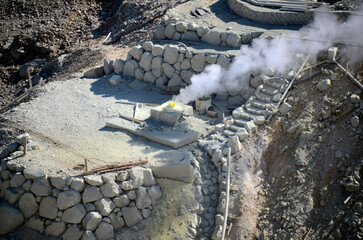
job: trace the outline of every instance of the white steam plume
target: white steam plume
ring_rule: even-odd
[[[319,9],[316,14],[312,22],[299,30],[299,32],[271,40],[259,38],[254,40],[250,46],[244,45],[241,48],[241,55],[235,57],[234,61],[230,65],[228,71],[215,64],[207,66],[203,72],[197,75],[192,76],[190,85],[180,91],[180,94],[174,97],[175,101],[184,103],[188,103],[202,97],[208,97],[213,93],[248,89],[250,76],[251,72],[263,72],[268,67],[272,67],[279,74],[286,74],[289,70],[298,68],[297,54],[302,53],[305,55],[310,55],[310,59],[315,59],[317,55],[321,50],[325,50],[335,44],[342,44],[341,51],[353,64],[363,60],[363,33],[361,26],[363,23],[363,4],[360,10],[348,18],[346,22],[342,22],[325,7]]]

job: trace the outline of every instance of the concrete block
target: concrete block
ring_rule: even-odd
[[[110,84],[112,85],[116,85],[122,82],[122,80],[120,76],[118,75],[113,75],[109,80]]]
[[[170,163],[157,166],[153,166],[152,169],[151,167],[154,177],[161,178],[166,178],[176,180],[191,182],[193,178],[193,174],[191,165],[189,159],[187,159],[182,162],[176,163]]]

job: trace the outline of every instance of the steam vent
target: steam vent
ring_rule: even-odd
[[[184,1],[118,0],[20,1],[0,0],[0,239],[129,240],[159,240],[340,239],[363,239],[363,190],[363,93],[363,7],[360,0],[326,0],[316,1],[298,0],[216,0]]]

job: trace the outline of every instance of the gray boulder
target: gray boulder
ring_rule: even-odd
[[[26,193],[20,198],[19,203],[19,207],[22,212],[26,218],[30,217],[36,213],[38,209],[38,205],[33,194],[28,192],[29,193]]]
[[[52,197],[43,197],[40,203],[39,208],[39,216],[44,217],[50,219],[55,219],[57,216],[58,210],[57,206],[57,202],[56,198]]]
[[[206,57],[206,62],[209,64],[215,64],[217,61],[218,55],[214,54],[208,54]]]
[[[178,60],[179,55],[178,46],[174,45],[167,45],[166,47],[165,45],[163,57],[164,57],[164,62],[171,64],[175,64]]]
[[[1,221],[0,228],[0,235],[4,235],[9,233],[21,225],[24,221],[24,217],[22,213],[18,209],[14,208],[13,207],[6,204],[1,204],[0,207],[0,223]]]
[[[79,192],[82,192],[83,191],[85,187],[85,183],[83,178],[74,178],[72,179],[71,188]]]
[[[32,187],[30,189],[35,195],[40,197],[47,196],[52,193],[52,188],[50,184],[49,183],[48,179],[44,177],[42,177],[34,180]]]
[[[174,36],[176,32],[176,29],[175,24],[170,24],[166,26],[164,33],[166,38],[168,39],[172,39]]]
[[[77,204],[81,201],[81,196],[79,192],[74,190],[69,190],[60,193],[57,199],[57,206],[60,210],[64,210]]]
[[[202,40],[202,41],[207,43],[213,45],[219,46],[221,44],[221,40],[220,33],[217,31],[212,30],[203,35]]]
[[[229,33],[227,39],[227,45],[235,48],[239,48],[241,45],[241,36],[235,33]]]
[[[80,223],[83,218],[86,214],[86,211],[83,205],[82,204],[78,204],[74,206],[65,210],[62,216],[61,220],[67,223],[72,223],[76,224]]]
[[[82,197],[83,203],[93,202],[98,200],[102,198],[103,197],[99,188],[92,186],[87,186],[84,191]]]
[[[112,200],[108,198],[103,198],[95,202],[95,204],[97,211],[101,213],[102,216],[108,216],[116,206]]]
[[[135,188],[137,188],[143,185],[144,177],[144,168],[140,167],[135,167],[130,170],[130,177],[133,182],[134,189]]]
[[[127,226],[130,227],[136,224],[142,220],[143,218],[142,216],[136,207],[124,207],[126,208],[122,208],[123,217]]]
[[[112,61],[108,59],[104,59],[103,65],[104,69],[105,75],[108,75],[114,72],[113,65],[113,61]]]
[[[184,22],[178,22],[175,24],[176,30],[176,31],[181,32],[186,32],[187,30],[187,24]]]
[[[158,40],[162,40],[165,39],[165,33],[164,35],[165,30],[165,26],[161,25],[162,26],[159,26],[155,29],[154,34],[154,39]]]
[[[223,54],[221,56],[220,54],[217,60],[217,64],[218,64],[223,68],[227,69],[229,67],[231,60],[230,58]]]
[[[168,78],[172,78],[173,75],[175,71],[174,67],[167,63],[163,63],[162,66],[163,72]]]
[[[197,33],[199,37],[203,37],[209,30],[209,28],[204,26],[200,26],[196,28]]]
[[[37,178],[43,177],[45,176],[45,172],[40,168],[36,167],[28,167],[30,168],[25,168],[23,172],[24,175],[26,179],[30,179],[33,180]]]
[[[156,182],[152,173],[152,170],[148,168],[145,168],[143,172],[144,173],[143,186],[151,186],[155,184],[156,184]]]
[[[154,84],[156,79],[156,76],[153,74],[154,70],[153,68],[153,72],[150,71],[146,72],[143,78],[143,79],[145,82],[149,82]],[[160,71],[157,75],[159,75],[160,77],[161,73],[161,68]]]
[[[321,80],[316,86],[317,89],[322,92],[328,90],[330,88],[331,84],[331,80],[329,79],[323,79],[325,80]]]
[[[63,235],[62,238],[65,240],[79,240],[81,238],[84,231],[80,229],[78,225],[73,225],[69,227]]]
[[[48,235],[56,237],[60,236],[66,229],[66,226],[64,222],[53,222],[48,226],[47,226],[45,230],[45,234]]]
[[[25,222],[25,226],[35,230],[41,233],[43,233],[44,229],[44,224],[45,220],[37,216],[34,216],[30,218]]]
[[[94,231],[98,226],[101,223],[102,219],[102,215],[98,212],[92,211],[94,212],[88,212],[82,221],[82,224],[83,228],[88,229],[86,230]]]
[[[123,72],[124,67],[125,63],[125,61],[121,59],[117,59],[114,61],[113,68],[114,66],[114,71],[117,75],[121,75]]]
[[[136,207],[139,209],[144,209],[150,206],[152,203],[151,199],[147,193],[147,189],[143,187],[140,187],[137,192]]]
[[[87,230],[83,233],[81,240],[97,240],[97,238],[95,236],[92,232],[93,231]]]
[[[135,70],[138,68],[138,63],[134,60],[127,60],[124,67],[123,74],[129,76],[133,77],[134,75]]]
[[[19,70],[19,76],[22,78],[27,79],[28,77],[28,69],[31,72],[36,69],[40,69],[41,67],[46,61],[45,59],[35,59],[21,66]]]
[[[157,79],[155,84],[157,85],[155,86],[161,87],[165,86],[168,82],[168,78],[164,75],[163,75]]]
[[[182,80],[179,74],[174,73],[172,77],[169,81],[167,86],[169,87],[173,87],[180,86],[180,85],[182,82]]]
[[[61,177],[52,177],[51,176],[50,181],[53,187],[57,188],[59,190],[63,190],[64,184],[65,186],[65,179]]]
[[[202,72],[204,69],[206,61],[205,60],[205,55],[201,53],[199,54],[194,55],[192,59],[191,60],[191,66],[194,71],[198,72]]]
[[[164,47],[160,45],[153,45],[152,48],[152,54],[154,57],[158,56],[162,56],[164,52]]]
[[[151,69],[151,63],[153,58],[153,54],[152,56],[151,52],[145,52],[142,56],[140,62],[139,61],[139,66],[145,71],[150,71]]]
[[[114,237],[114,230],[112,225],[108,223],[104,222],[101,222],[98,227],[96,231],[95,232],[96,236],[98,240],[106,240],[113,239]]]
[[[14,175],[13,176],[10,181],[10,187],[16,188],[22,186],[25,181],[25,177],[19,172],[18,172]]]
[[[24,194],[24,190],[21,188],[9,188],[5,190],[5,200],[9,203],[13,205],[14,204],[19,201],[20,197]]]
[[[122,194],[124,195],[121,195],[117,197],[114,198],[113,201],[114,202],[116,206],[122,208],[127,206],[130,202],[130,201],[127,195],[126,194]]]
[[[186,83],[191,84],[191,80],[192,76],[196,73],[194,71],[190,70],[182,70],[180,74],[181,77]]]
[[[152,203],[152,205],[154,205],[156,201],[160,199],[162,196],[162,194],[160,186],[154,185],[153,185],[149,191],[148,189],[148,195],[150,196]]]
[[[193,41],[198,42],[199,40],[198,34],[194,31],[189,31],[185,32],[183,35],[182,33],[181,40],[189,41]]]
[[[112,213],[108,216],[114,229],[116,230],[122,228],[125,224],[125,223],[122,217],[120,216],[118,216],[114,213]]]
[[[144,51],[143,47],[141,45],[137,45],[133,47],[132,47],[129,52],[133,58],[139,61],[140,60],[142,55]]]
[[[102,177],[99,175],[88,175],[84,177],[85,181],[90,185],[93,186],[101,186],[103,183]]]
[[[113,181],[110,181],[100,187],[100,189],[104,197],[107,197],[112,198],[118,195],[122,191],[120,187],[117,183]]]
[[[185,59],[181,62],[181,66],[180,66],[182,70],[185,70],[190,68],[191,66],[191,64],[190,59],[187,58]]]

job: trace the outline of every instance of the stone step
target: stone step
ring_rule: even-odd
[[[240,125],[233,124],[230,128],[230,130],[233,130],[234,132],[238,132],[238,130],[241,130],[245,128],[242,126],[238,126]]]
[[[274,88],[279,89],[283,85],[287,85],[289,83],[288,80],[282,78],[274,77],[275,78],[271,78],[266,81],[265,84]]]
[[[226,130],[224,130],[223,133],[225,135],[228,137],[229,137],[233,136],[237,133],[228,129]]]
[[[279,89],[272,87],[266,84],[263,85],[263,90],[262,88],[261,92],[266,94],[269,95],[274,96],[274,95],[279,93]]]
[[[245,108],[246,110],[247,111],[254,114],[259,115],[267,116],[266,115],[266,110],[262,110],[262,109],[251,106],[249,106]]]
[[[255,94],[256,98],[257,99],[264,102],[269,103],[272,101],[272,96],[270,95],[265,94],[265,93],[260,92]]]
[[[239,126],[244,127],[247,122],[251,120],[253,120],[252,115],[250,119],[246,119],[242,118],[235,119],[234,124]]]
[[[273,102],[269,103],[264,102],[257,99],[255,99],[252,103],[251,101],[251,106],[253,106],[257,108],[263,109],[267,109],[272,110],[277,106],[277,104]]]

